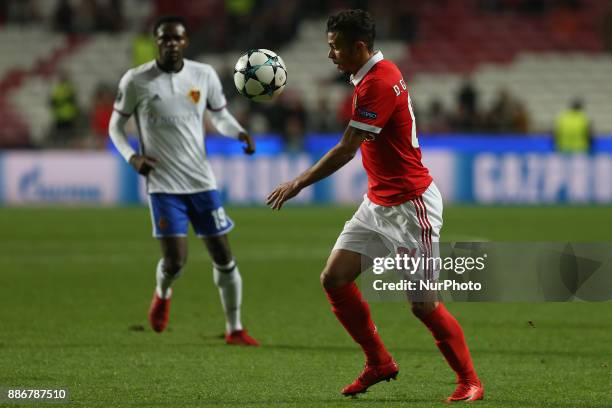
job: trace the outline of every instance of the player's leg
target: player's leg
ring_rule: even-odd
[[[413,302],[411,305],[413,314],[420,319],[433,335],[436,345],[456,375],[458,385],[454,393],[448,398],[448,402],[483,399],[484,389],[474,369],[471,357],[461,325],[447,309],[443,303],[435,302]]]
[[[180,236],[174,237],[160,237],[159,239],[162,256],[157,265],[156,278],[156,288],[158,296],[163,299],[170,298],[172,291],[171,285],[180,275],[187,260],[188,248],[188,242],[186,237]]]
[[[219,195],[216,190],[190,195],[189,216],[197,235],[202,238],[213,261],[213,279],[218,289],[226,321],[226,343],[236,345],[250,345],[257,346],[258,342],[249,335],[242,325],[241,318],[242,290],[242,278],[236,262],[232,254],[227,233],[234,227],[233,221],[224,212]]]
[[[365,355],[367,364],[376,365],[388,363],[392,359],[379,336],[371,316],[369,305],[363,298],[359,289],[354,281],[361,274],[362,262],[362,254],[344,249],[334,249],[331,254],[321,275],[321,282],[331,305],[333,312],[349,334],[361,347]]]
[[[366,357],[366,366],[357,379],[342,390],[343,395],[353,395],[364,392],[371,386],[381,381],[396,378],[398,371],[398,367],[386,349],[379,335],[371,316],[369,305],[363,298],[361,293],[354,281],[360,274],[365,265],[362,261],[364,256],[371,256],[371,253],[380,250],[383,246],[374,233],[353,220],[347,223],[336,244],[321,275],[321,282],[332,307],[332,311],[349,334],[362,349]]]
[[[156,272],[156,287],[149,311],[149,321],[153,329],[158,332],[164,331],[168,324],[173,282],[179,277],[187,259],[188,247],[186,235],[188,226],[187,211],[183,198],[178,195],[154,193],[150,195],[150,207],[153,225],[153,235],[159,239],[162,256],[157,265]]]
[[[474,369],[470,353],[466,343],[462,327],[447,309],[444,304],[437,301],[434,292],[428,299],[427,294],[416,300],[411,299],[411,308],[413,313],[431,332],[440,351],[457,376],[458,386],[455,392],[448,398],[448,402],[455,401],[474,400],[483,398],[484,390]],[[442,222],[442,200],[439,192],[433,183],[429,189],[420,197],[412,201],[413,217],[420,230],[421,243],[426,256],[439,256],[438,244]],[[433,271],[426,268],[421,279],[437,279],[438,271]],[[410,209],[410,202],[404,206]]]

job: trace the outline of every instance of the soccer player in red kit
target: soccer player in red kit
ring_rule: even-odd
[[[284,202],[295,196],[304,188],[332,174],[352,159],[360,148],[364,167],[368,176],[368,192],[353,218],[347,222],[334,247],[321,276],[321,281],[335,315],[354,340],[361,346],[366,358],[365,368],[355,381],[341,390],[344,395],[350,396],[365,392],[371,386],[384,380],[396,379],[399,368],[385,347],[372,320],[369,307],[354,281],[362,271],[362,256],[372,258],[383,249],[392,246],[395,252],[415,242],[423,255],[432,255],[432,242],[438,242],[442,221],[442,199],[427,169],[422,163],[411,102],[406,83],[396,65],[385,59],[380,51],[374,51],[375,24],[369,13],[361,10],[344,10],[329,18],[327,25],[327,37],[330,48],[328,56],[340,71],[351,74],[351,81],[354,86],[352,117],[339,143],[314,165],[292,181],[280,185],[268,196],[267,204],[278,211]],[[484,389],[474,369],[461,326],[442,304],[434,300],[430,301],[410,299],[412,311],[431,332],[439,349],[457,377],[457,387],[447,401],[473,401],[483,398]],[[427,279],[436,278],[427,270],[422,272]]]

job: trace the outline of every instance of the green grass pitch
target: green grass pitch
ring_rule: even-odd
[[[71,393],[69,406],[90,407],[290,407],[446,407],[442,401],[454,388],[453,377],[424,327],[399,303],[372,304],[373,315],[383,339],[400,365],[399,380],[378,385],[357,399],[344,399],[338,391],[361,371],[363,361],[360,351],[336,321],[320,287],[318,275],[337,235],[354,208],[294,207],[276,213],[264,208],[229,208],[229,213],[238,225],[230,237],[245,283],[243,318],[248,329],[263,345],[259,348],[238,348],[225,346],[220,336],[225,326],[208,256],[202,244],[192,237],[188,264],[176,286],[169,331],[159,335],[147,327],[146,315],[154,285],[154,268],[159,257],[158,243],[150,237],[150,221],[147,209],[0,209],[0,387],[36,388],[67,387]],[[463,325],[478,370],[486,386],[486,398],[479,407],[612,407],[612,303],[523,304],[453,303],[448,306]],[[612,209],[587,207],[513,208],[481,208],[455,207],[446,209],[443,240],[481,239],[515,241],[611,241]],[[0,402],[0,406],[27,406]]]

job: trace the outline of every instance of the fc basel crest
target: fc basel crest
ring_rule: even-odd
[[[158,221],[158,225],[160,230],[164,230],[169,227],[169,223],[167,219],[163,217],[160,217]]]
[[[199,89],[195,88],[192,88],[189,92],[188,96],[189,96],[193,103],[196,104],[199,102],[201,94]]]

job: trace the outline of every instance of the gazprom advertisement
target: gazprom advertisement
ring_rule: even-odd
[[[603,153],[594,155],[563,155],[551,153],[461,153],[436,148],[424,150],[424,162],[429,168],[446,202],[489,204],[549,204],[564,203],[587,204],[612,204],[612,154]],[[119,156],[107,152],[91,153],[69,152],[8,152],[0,154],[0,202],[4,205],[133,205],[147,202],[145,183]],[[213,155],[210,159],[221,193],[227,203],[240,205],[263,204],[267,195],[277,184],[291,179],[315,162],[316,156],[306,153],[294,154],[280,153],[250,157],[235,155]],[[295,199],[296,203],[329,203],[352,204],[360,202],[367,188],[367,181],[360,158],[356,158],[331,177],[307,189]]]
[[[40,152],[13,152],[0,154],[0,198],[4,204],[15,205],[63,204],[110,205],[119,203],[119,168],[116,157],[108,153]]]
[[[584,154],[561,155],[557,154],[478,154],[461,160],[470,185],[464,186],[458,199],[485,204],[504,203],[518,204],[591,203],[612,203],[612,155],[602,154],[591,156]]]

